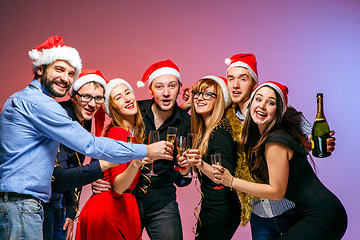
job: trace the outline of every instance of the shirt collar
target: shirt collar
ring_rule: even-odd
[[[45,89],[38,80],[34,79],[30,84],[31,87],[31,85],[35,87],[36,90],[39,90],[46,95],[50,97],[52,96],[45,90]]]

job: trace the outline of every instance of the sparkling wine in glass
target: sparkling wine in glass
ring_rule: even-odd
[[[150,144],[160,141],[159,132],[157,131],[150,131],[149,135],[148,144]],[[151,169],[149,173],[145,175],[150,176],[158,176],[158,175],[154,173],[153,168],[154,162],[152,162]]]
[[[167,132],[167,141],[172,143],[173,144],[174,144],[176,137],[176,135],[178,128],[174,127],[168,127]]]
[[[197,146],[196,139],[197,134],[193,133],[189,133],[187,137],[186,144],[186,149],[187,153],[190,149],[194,149],[198,148],[195,146]],[[194,177],[192,173],[192,168],[190,168],[190,172],[186,175],[183,177],[192,178]]]
[[[178,154],[178,156],[182,156],[182,155],[184,152],[186,148],[186,137],[182,136],[178,136],[177,138],[176,136],[176,146]],[[179,171],[186,170],[186,168],[181,167],[177,164],[176,163],[175,170]]]
[[[211,161],[211,163],[214,165],[221,165],[221,154],[219,153],[214,153],[216,154],[212,154],[210,155]],[[225,187],[221,184],[219,184],[212,189],[221,189]]]
[[[128,132],[127,138],[127,142],[132,143],[133,143],[137,130],[137,128],[135,127],[131,127]]]

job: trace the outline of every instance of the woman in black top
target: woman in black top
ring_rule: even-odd
[[[295,203],[296,209],[300,216],[300,220],[279,239],[314,239],[318,240],[341,239],[347,228],[347,217],[345,209],[337,197],[326,188],[317,177],[307,159],[307,153],[295,130],[282,119],[282,115],[285,111],[287,106],[287,87],[275,82],[267,82],[260,85],[252,94],[249,106],[249,113],[246,118],[241,143],[248,158],[248,164],[259,183],[249,182],[233,177],[231,173],[222,167],[213,165],[214,169],[215,181],[261,198],[279,200],[285,197]]]
[[[190,154],[186,154],[188,158],[182,157],[178,159],[181,166],[196,166],[199,180],[200,180],[202,196],[201,203],[201,209],[198,220],[195,239],[211,239],[221,240],[231,239],[237,228],[240,222],[240,218],[241,206],[237,194],[228,187],[221,189],[213,189],[217,185],[213,181],[213,176],[211,164],[210,155],[216,153],[220,153],[222,165],[229,169],[233,174],[236,166],[237,146],[232,137],[232,130],[227,120],[223,117],[225,108],[230,104],[230,96],[224,79],[216,76],[205,76],[196,83],[192,90],[191,117],[191,128],[192,132],[197,134],[198,149],[191,150]],[[193,161],[190,157],[194,157]]]

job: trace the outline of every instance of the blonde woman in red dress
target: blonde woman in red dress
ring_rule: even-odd
[[[152,162],[147,159],[135,160],[128,163],[116,166],[105,171],[103,180],[110,182],[112,190],[92,195],[83,208],[80,214],[76,238],[78,240],[82,239],[93,240],[119,239],[136,240],[141,239],[141,225],[138,208],[134,193],[140,174],[139,167]],[[107,113],[111,118],[111,123],[105,131],[105,136],[116,140],[127,141],[127,137],[130,129],[135,126],[137,130],[133,143],[143,143],[145,138],[144,125],[140,111],[137,104],[133,90],[129,83],[122,79],[113,79],[106,85],[105,100],[105,109]]]

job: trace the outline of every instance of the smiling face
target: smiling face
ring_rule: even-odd
[[[104,89],[100,84],[92,82],[83,85],[71,98],[73,102],[73,106],[75,113],[80,121],[92,119],[95,114],[101,106],[103,104],[100,104],[96,103],[94,97],[100,97],[100,98],[104,96]],[[83,102],[81,99],[80,95],[84,96],[93,97],[90,102]]]
[[[216,92],[214,86],[211,86],[203,90],[201,90],[202,94],[199,94],[198,98],[193,97],[194,105],[196,113],[201,115],[204,119],[210,116],[212,116],[211,115],[213,111],[217,100],[215,96],[212,96],[210,100],[205,100],[204,97],[205,94],[210,95]]]
[[[233,67],[228,70],[227,75],[228,87],[232,101],[233,102],[239,104],[247,104],[250,99],[251,94],[253,90],[257,87],[257,83],[253,80],[249,72],[246,68],[240,67]]]
[[[180,90],[180,85],[178,80],[175,76],[171,75],[163,75],[165,76],[160,76],[156,78],[155,78],[151,84],[149,92],[154,98],[155,103],[158,108],[159,109],[163,111],[169,111],[173,110],[174,107]]]
[[[125,120],[129,119],[133,124],[134,120],[134,117],[138,110],[136,101],[135,96],[129,89],[126,85],[122,84],[118,85],[120,86],[115,87],[112,91],[110,95],[110,97],[115,104],[117,108],[118,112],[124,120]]]
[[[260,133],[263,133],[267,125],[273,121],[274,120],[277,108],[277,100],[276,95],[273,89],[269,88],[271,87],[264,86],[257,90],[251,103],[250,107],[250,111],[251,117],[253,120],[256,125],[257,123]]]
[[[58,60],[47,66],[45,70],[42,66],[36,68],[36,72],[41,78],[41,84],[45,89],[53,98],[58,97],[64,97],[70,88],[74,81],[75,72],[75,68],[70,65],[67,61]]]

